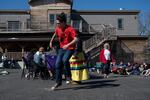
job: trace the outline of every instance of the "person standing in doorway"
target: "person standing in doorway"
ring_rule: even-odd
[[[70,83],[71,81],[71,76],[70,65],[69,60],[74,52],[77,40],[78,40],[76,35],[77,35],[75,30],[69,25],[66,24],[66,15],[64,13],[60,13],[62,14],[58,15],[56,22],[57,23],[57,27],[56,27],[54,35],[53,35],[49,45],[50,45],[50,48],[53,48],[52,43],[54,39],[55,36],[57,36],[60,44],[60,50],[59,48],[57,58],[55,66],[56,72],[56,84],[50,89],[54,90],[58,87],[62,85],[62,70],[64,66],[64,70],[66,78],[66,83]]]

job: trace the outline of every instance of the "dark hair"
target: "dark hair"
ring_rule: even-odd
[[[57,20],[59,20],[61,22],[65,22],[66,24],[66,16],[64,12],[63,12],[57,16]]]

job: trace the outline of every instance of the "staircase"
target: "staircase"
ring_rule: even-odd
[[[90,61],[94,60],[94,59],[99,56],[99,53],[103,43],[108,40],[112,40],[113,37],[116,37],[116,28],[111,25],[106,25],[102,24],[99,26],[103,28],[100,30],[95,30],[95,35],[88,39],[89,40],[83,41],[83,49],[86,54],[88,54]],[[90,27],[92,27],[91,25]],[[94,62],[96,61],[92,61]]]

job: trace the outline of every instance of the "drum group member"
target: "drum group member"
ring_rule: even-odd
[[[75,52],[70,59],[70,63],[72,78],[72,84],[82,84],[80,83],[84,80],[87,80],[89,75],[88,76],[87,62],[86,57],[83,51],[82,46],[82,39],[81,41],[80,37],[78,33],[78,41],[76,45],[76,49]]]

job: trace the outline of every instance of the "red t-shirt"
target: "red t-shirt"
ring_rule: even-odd
[[[72,41],[76,36],[76,31],[70,26],[68,24],[63,32],[62,29],[58,27],[56,27],[55,32],[55,33],[57,36],[59,40],[60,44],[60,48],[61,48],[65,45],[66,45]],[[70,45],[67,49],[67,50],[71,50],[75,49],[75,43],[74,45]]]

